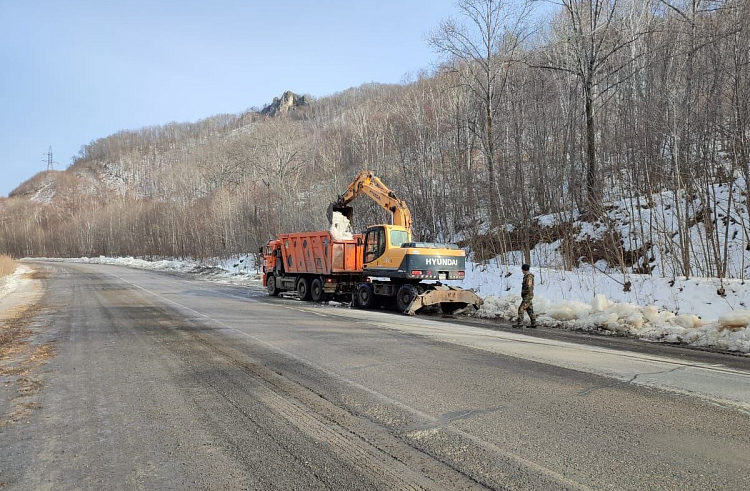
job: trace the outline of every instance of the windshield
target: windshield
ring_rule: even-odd
[[[403,243],[409,242],[408,232],[401,230],[390,230],[390,242],[393,247],[401,247]]]

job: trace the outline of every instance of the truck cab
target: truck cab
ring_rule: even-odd
[[[273,274],[274,272],[280,276],[283,272],[283,262],[281,252],[281,241],[277,239],[272,239],[264,246],[262,246],[260,251],[263,256],[262,270],[263,274],[263,286],[267,286],[269,276]]]

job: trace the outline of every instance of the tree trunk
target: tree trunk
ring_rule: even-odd
[[[494,147],[492,126],[493,122],[491,111],[491,101],[487,101],[486,110],[486,149],[487,147],[486,155],[489,177],[490,208],[491,224],[494,227],[499,225],[499,211],[497,190],[496,181],[494,155]]]
[[[589,212],[593,214],[598,214],[600,207],[600,193],[598,185],[598,181],[596,159],[595,134],[594,112],[591,82],[587,80],[585,92],[586,142],[587,167],[586,172],[586,181]]]

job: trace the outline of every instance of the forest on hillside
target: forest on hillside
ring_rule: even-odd
[[[497,0],[460,0],[453,18],[442,22],[426,37],[442,63],[397,85],[367,84],[325,97],[306,97],[306,103],[272,115],[255,110],[211,117],[194,123],[175,123],[120,132],[85,145],[67,171],[38,174],[0,202],[0,251],[17,257],[122,255],[207,258],[254,251],[277,232],[327,227],[326,208],[361,169],[370,168],[410,206],[419,240],[459,241],[481,259],[517,250],[527,254],[538,242],[562,240],[567,268],[582,260],[602,259],[633,269],[657,247],[681,275],[727,276],[731,255],[745,249],[726,246],[731,239],[747,245],[750,166],[750,2],[743,0],[564,0],[540,23],[539,2],[508,2]],[[596,256],[575,243],[577,220],[607,225],[609,209],[626,199],[630,205],[628,226],[642,234],[634,257],[627,256],[618,226],[603,238]],[[650,197],[671,193],[673,226],[643,228],[643,211],[654,207]],[[386,219],[382,212],[360,199],[355,217],[355,228]],[[716,192],[719,183],[729,188],[729,202],[719,203]],[[557,217],[552,223],[538,220],[539,216]]]

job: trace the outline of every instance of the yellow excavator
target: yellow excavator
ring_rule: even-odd
[[[349,204],[360,195],[366,195],[391,214],[391,224],[370,225],[365,231],[362,267],[364,280],[355,287],[352,294],[353,305],[360,308],[370,308],[378,305],[395,303],[397,310],[411,315],[425,307],[439,304],[444,313],[450,314],[469,307],[479,308],[483,300],[472,291],[442,284],[440,280],[463,280],[465,276],[465,252],[453,244],[441,244],[412,241],[412,223],[411,214],[405,202],[400,199],[369,170],[364,170],[352,181],[345,193],[329,207],[329,221],[335,211],[340,213],[351,222],[354,210]]]

